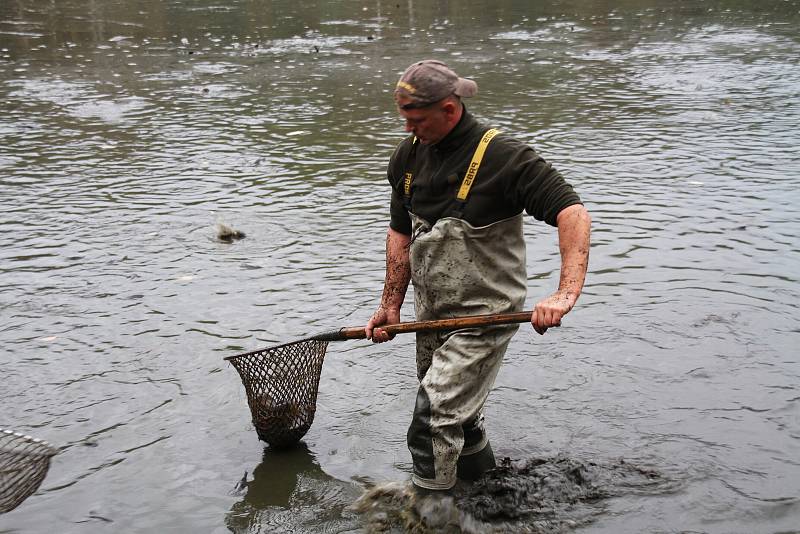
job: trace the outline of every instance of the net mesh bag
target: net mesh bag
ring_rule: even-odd
[[[50,458],[58,452],[44,441],[0,428],[0,513],[4,513],[14,509],[29,496],[36,491],[45,477],[49,468]]]
[[[277,448],[289,447],[299,441],[306,433],[312,424],[316,409],[316,400],[322,366],[328,342],[311,339],[293,342],[226,358],[238,372],[245,388],[253,424],[260,439]]]

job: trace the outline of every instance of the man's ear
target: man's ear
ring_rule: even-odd
[[[448,98],[442,105],[442,110],[449,118],[453,117],[456,113],[459,107],[457,102],[453,98]]]

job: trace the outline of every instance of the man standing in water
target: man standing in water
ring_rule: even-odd
[[[366,326],[367,337],[378,343],[391,338],[380,326],[400,322],[400,310],[409,282],[413,282],[417,320],[441,319],[468,315],[522,311],[526,295],[526,263],[522,224],[522,211],[557,228],[562,265],[558,290],[537,303],[530,320],[539,335],[560,324],[581,293],[588,264],[590,217],[573,188],[530,147],[481,124],[465,109],[461,99],[477,94],[477,83],[460,77],[438,60],[426,60],[410,65],[398,82],[393,96],[409,136],[396,148],[387,170],[392,190],[389,227],[386,244],[386,275],[381,303]],[[413,417],[407,437],[413,461],[412,483],[423,490],[450,490],[459,478],[473,480],[495,465],[493,453],[484,429],[482,410],[509,342],[518,327],[513,325],[416,334],[417,371],[420,382]]]

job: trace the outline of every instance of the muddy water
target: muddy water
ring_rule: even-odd
[[[380,484],[368,489],[351,508],[366,518],[367,531],[452,532],[522,532],[542,534],[562,532],[591,524],[605,510],[599,503],[603,500],[630,494],[645,494],[651,497],[673,493],[679,490],[681,483],[653,469],[633,465],[621,459],[608,463],[578,460],[561,455],[553,457],[531,457],[523,461],[513,461],[507,457],[499,460],[498,466],[474,483],[459,483],[445,496],[420,494],[407,483]]]
[[[62,449],[39,493],[0,519],[0,532],[358,532],[372,527],[350,504],[375,483],[407,481],[411,466],[403,440],[416,390],[411,337],[378,347],[356,341],[332,343],[323,369],[316,419],[301,448],[281,455],[265,449],[253,432],[240,379],[222,357],[341,326],[364,324],[379,299],[387,209],[384,165],[403,133],[391,103],[391,86],[404,66],[421,57],[440,57],[478,81],[481,94],[468,105],[477,116],[530,142],[576,186],[594,217],[592,258],[585,294],[562,328],[541,337],[524,328],[515,338],[486,409],[494,450],[520,469],[538,457],[610,468],[622,462],[664,478],[664,485],[635,479],[635,491],[616,491],[618,478],[597,476],[599,497],[558,505],[555,516],[482,517],[490,522],[515,521],[519,532],[550,523],[579,532],[797,532],[800,527],[800,408],[798,340],[800,121],[799,2],[549,2],[534,9],[529,2],[356,2],[4,0],[0,6],[0,425],[52,441]],[[559,263],[553,229],[529,222],[529,303],[556,287]],[[244,233],[244,239],[219,240],[220,224]],[[540,475],[522,469],[512,481]]]

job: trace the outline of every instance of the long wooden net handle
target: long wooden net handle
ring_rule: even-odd
[[[387,325],[382,325],[381,328],[391,335],[403,333],[444,330],[454,330],[458,329],[509,324],[523,323],[531,320],[532,310],[513,313],[479,315],[445,319],[399,323]],[[339,330],[339,339],[362,339],[367,338],[363,327],[346,327]]]

